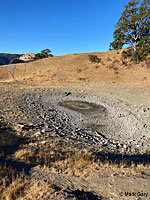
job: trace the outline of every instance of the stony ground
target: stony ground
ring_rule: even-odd
[[[26,92],[20,90],[20,94],[11,94],[12,100],[8,97],[8,101],[11,101],[15,102],[14,106],[14,110],[8,108],[5,112],[12,119],[8,122],[15,126],[19,126],[24,129],[36,132],[35,134],[42,134],[48,137],[53,132],[57,133],[58,136],[65,137],[75,140],[84,140],[83,145],[88,146],[95,145],[95,149],[101,147],[109,149],[122,151],[140,152],[150,148],[150,138],[149,134],[150,128],[150,107],[141,108],[135,105],[127,105],[119,100],[115,100],[105,95],[98,95],[93,93],[67,92],[65,90],[45,89],[43,92],[42,89],[29,90],[29,88]],[[95,110],[73,110],[68,108],[62,104],[66,101],[79,101],[93,103],[93,106],[97,106]],[[5,104],[8,104],[7,100]]]
[[[30,179],[38,182],[43,181],[45,185],[50,186],[55,191],[53,194],[50,192],[39,198],[40,199],[117,199],[148,199],[149,191],[149,168],[142,166],[149,162],[149,120],[150,112],[148,107],[134,106],[105,95],[87,92],[82,92],[75,90],[36,88],[19,90],[5,91],[1,87],[1,121],[9,122],[7,126],[12,127],[7,133],[11,132],[21,142],[16,142],[15,148],[13,147],[10,151],[6,150],[6,156],[1,155],[1,162],[5,162],[21,171],[24,167],[25,172],[29,175]],[[63,161],[66,155],[71,155],[75,150],[93,152],[105,160],[103,165],[92,164],[93,162],[88,163],[87,160],[78,166],[77,161],[74,163],[75,167],[64,167],[69,161]],[[78,101],[89,102],[99,107],[95,110],[88,111],[78,110],[71,110],[62,103],[66,101]],[[119,162],[123,162],[124,159],[130,162],[128,167],[126,163],[122,168],[117,166]],[[24,199],[29,199],[29,194],[25,194]],[[113,163],[113,159],[116,163],[112,166],[108,163]],[[37,194],[32,199],[38,199]],[[131,170],[128,169],[130,165]],[[125,165],[127,169],[124,169]]]

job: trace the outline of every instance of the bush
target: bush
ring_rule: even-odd
[[[35,55],[34,60],[43,59],[41,58],[46,58],[46,56],[44,54],[38,53],[36,54]]]
[[[133,61],[137,63],[141,62],[139,61],[147,60],[149,55],[150,55],[150,41],[147,41],[147,43],[145,43],[142,41],[140,41],[139,46],[137,49],[138,50],[134,52],[132,58]]]
[[[123,59],[131,58],[130,59],[130,60],[136,63],[140,63],[139,62],[147,59],[149,54],[150,54],[150,48],[148,47],[150,47],[147,43],[147,47],[146,45],[141,48],[137,47],[137,50],[135,51],[134,52],[133,48],[129,48],[126,50],[122,51],[122,54],[121,55]]]
[[[122,51],[121,55],[123,59],[126,59],[132,56],[133,56],[133,49],[129,48],[129,49]]]
[[[97,55],[88,55],[90,61],[96,63],[100,63],[101,61],[100,57],[99,59]]]
[[[24,61],[19,59],[15,59],[11,61],[11,64],[24,63]]]

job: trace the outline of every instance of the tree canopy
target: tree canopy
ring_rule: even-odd
[[[110,44],[110,48],[115,49],[122,49],[124,45],[132,46],[133,50],[133,55],[136,60],[137,61],[144,58],[149,52],[150,54],[150,0],[143,0],[140,2],[137,0],[132,0],[127,4],[129,5],[125,5],[125,8],[121,15],[121,16],[115,27],[115,30],[113,34],[114,41]]]
[[[40,52],[42,53],[39,53],[35,54],[34,60],[36,60],[44,58],[53,57],[52,53],[51,55],[50,53],[52,52],[48,49],[45,49]]]

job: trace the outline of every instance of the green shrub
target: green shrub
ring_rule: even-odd
[[[129,49],[122,51],[121,55],[123,59],[126,59],[132,56],[133,54],[133,49],[129,48]]]

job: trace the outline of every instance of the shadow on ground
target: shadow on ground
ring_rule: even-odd
[[[28,142],[26,138],[23,138],[16,136],[15,131],[4,122],[0,121],[0,164],[3,166],[11,167],[15,169],[20,172],[23,171],[27,174],[28,174],[30,170],[33,166],[34,165],[30,165],[23,162],[16,161],[11,158],[11,154],[13,154],[18,150],[20,145]]]
[[[102,160],[101,161],[105,163],[105,161],[110,162],[108,163],[112,164],[114,163],[119,165],[122,164],[126,164],[126,166],[131,166],[134,162],[135,166],[139,164],[143,164],[143,166],[146,165],[150,165],[150,155],[144,154],[132,154],[134,155],[126,154],[121,154],[109,153],[97,152],[99,153],[94,153],[98,159]]]
[[[100,197],[96,195],[91,192],[86,192],[83,190],[74,190],[76,191],[72,191],[68,193],[72,195],[75,197],[76,197],[77,200],[102,200],[102,197]]]
[[[15,131],[5,123],[0,121],[0,164],[5,165],[8,167],[10,167],[14,168],[18,171],[23,171],[27,174],[29,174],[31,168],[37,165],[38,164],[46,164],[41,162],[40,160],[39,163],[32,164],[32,163],[29,164],[22,161],[12,160],[14,159],[10,156],[12,155],[18,150],[20,145],[23,144],[28,143],[27,139],[16,136]],[[120,154],[100,152],[95,152],[97,153],[92,153],[95,155],[94,162],[95,162],[99,159],[100,159],[102,163],[109,162],[110,164],[114,164],[113,163],[120,165],[123,164],[127,167],[129,167],[134,163],[135,167],[137,164],[150,165],[150,155],[144,154],[128,155],[130,154]],[[58,158],[61,160],[66,158],[65,156]]]

